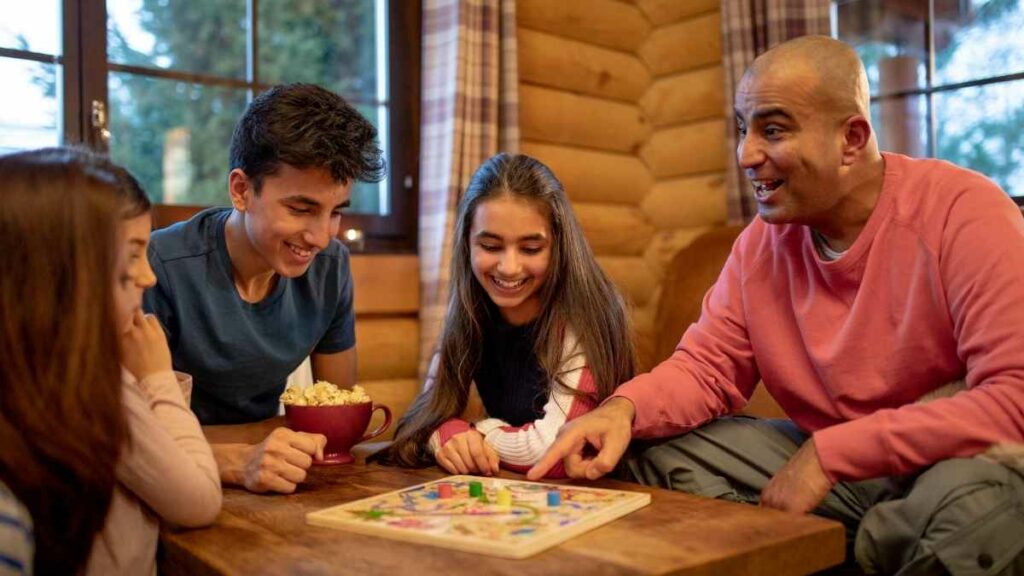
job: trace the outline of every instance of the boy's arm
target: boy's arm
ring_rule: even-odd
[[[356,374],[357,360],[356,347],[354,346],[349,349],[333,353],[314,353],[310,356],[314,381],[325,380],[334,384],[341,388],[349,388],[356,383]]]

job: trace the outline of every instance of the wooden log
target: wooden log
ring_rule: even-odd
[[[520,29],[518,35],[519,78],[523,81],[553,88],[635,103],[644,93],[650,83],[650,75],[645,64],[634,55],[546,33]]]
[[[576,95],[562,91],[520,84],[520,125],[523,139],[570,145],[602,150],[634,153],[649,136],[649,128],[637,106],[609,100]]]
[[[597,256],[598,263],[615,284],[626,300],[632,306],[643,307],[648,303],[658,284],[655,275],[647,266],[643,257]]]
[[[654,183],[647,168],[636,156],[555,145],[526,140],[521,143],[521,152],[535,157],[551,168],[562,183],[570,199],[574,202],[594,202],[639,205]]]
[[[674,23],[689,17],[720,9],[720,0],[636,0],[637,5],[655,26],[659,27]]]
[[[417,314],[419,307],[419,268],[417,255],[352,255],[351,266],[354,284],[354,306],[356,314],[375,313]]]
[[[725,119],[714,119],[656,131],[644,145],[639,153],[655,178],[668,178],[707,172],[725,170],[727,154],[725,140]]]
[[[589,0],[585,2],[540,0],[519,0],[516,5],[518,27],[550,33],[632,53],[636,51],[649,35],[651,27],[639,9],[635,6],[612,0]]]
[[[641,211],[634,206],[586,203],[575,203],[573,208],[594,253],[598,255],[619,256],[637,256],[643,253],[654,233],[654,228],[649,224]]]
[[[684,21],[655,30],[637,52],[647,64],[652,74],[658,76],[672,74],[687,70],[720,62],[722,58],[721,49],[720,15],[716,12]]]
[[[367,380],[403,378],[416,378],[418,369],[419,323],[417,317],[399,318],[385,318],[363,317],[356,322],[356,336],[358,360],[357,364],[358,380]]]
[[[701,69],[661,78],[654,81],[640,100],[640,106],[645,116],[654,128],[686,122],[723,116],[725,110],[724,103],[723,71],[721,65],[710,68]]]
[[[650,224],[661,230],[722,224],[726,221],[727,213],[724,189],[724,174],[713,173],[698,176],[658,181],[653,187],[640,206]]]
[[[420,382],[415,379],[409,378],[407,379],[371,380],[359,382],[374,403],[386,405],[391,410],[393,417],[392,424],[384,434],[374,439],[376,442],[392,438],[398,419],[406,412],[420,390]],[[375,429],[384,419],[379,413],[375,413],[368,427],[368,431]]]

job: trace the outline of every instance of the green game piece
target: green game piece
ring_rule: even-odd
[[[473,481],[469,483],[469,497],[479,497],[483,495],[482,483],[478,481]]]

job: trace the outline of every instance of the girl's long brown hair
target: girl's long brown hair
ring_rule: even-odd
[[[530,202],[549,218],[552,236],[551,256],[546,280],[540,290],[541,310],[537,319],[534,349],[540,365],[550,380],[559,385],[566,360],[563,348],[565,334],[571,329],[577,338],[597,387],[597,401],[604,400],[619,384],[633,377],[635,368],[634,351],[625,306],[615,287],[598,265],[572,210],[562,186],[548,167],[532,157],[501,153],[485,161],[474,175],[460,203],[454,232],[447,312],[439,342],[439,364],[434,385],[421,393],[397,425],[395,440],[383,460],[410,467],[433,463],[426,447],[428,437],[441,423],[462,413],[467,404],[470,385],[480,361],[484,322],[492,305],[487,294],[474,277],[470,263],[470,230],[476,209],[482,202],[505,196]]]
[[[49,149],[0,157],[0,447],[0,477],[29,510],[33,519],[36,551],[35,574],[79,573],[87,560],[96,533],[103,527],[116,481],[115,466],[128,433],[121,402],[120,367],[112,288],[117,250],[117,227],[125,209],[116,191],[123,183],[123,170],[83,150]]]

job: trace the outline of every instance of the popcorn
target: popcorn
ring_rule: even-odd
[[[303,406],[325,406],[350,405],[366,403],[371,401],[370,397],[361,386],[355,384],[351,390],[341,389],[329,382],[321,380],[304,389],[294,386],[289,386],[280,397],[281,402],[286,405]]]

